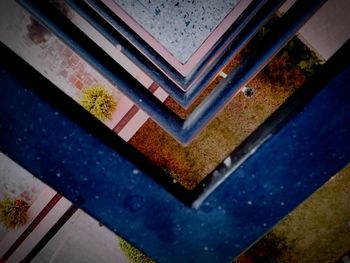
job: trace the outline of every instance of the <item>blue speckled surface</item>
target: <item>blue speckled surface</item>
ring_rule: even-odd
[[[31,88],[42,87],[47,90],[56,88],[18,60],[6,57],[1,63],[0,76],[1,81],[0,114],[0,149],[29,171],[50,185],[114,231],[126,238],[160,262],[229,262],[237,255],[349,162],[350,158],[350,91],[348,87],[350,80],[350,69],[349,65],[297,115],[268,141],[221,185],[204,203],[197,211],[185,206],[152,180],[142,171],[119,153],[127,146],[121,143],[119,149],[115,149],[90,134],[89,129],[94,127],[81,128],[60,110],[52,106],[33,92]],[[10,63],[17,73],[8,69]],[[28,74],[24,77],[17,74]]]
[[[240,0],[226,0],[222,1],[210,0],[156,0],[113,0],[122,8],[137,22],[175,56],[180,62],[185,63],[188,59],[200,46],[210,34],[237,4]]]
[[[281,50],[300,28],[322,5],[325,0],[312,0],[305,2],[297,2],[282,18],[276,28],[269,33],[269,37],[261,41],[256,51],[251,53],[236,67],[227,76],[193,111],[185,120],[180,117],[156,98],[147,90],[128,72],[122,67],[100,47],[68,20],[57,10],[49,4],[44,2],[38,4],[38,2],[33,0],[16,0],[20,4],[69,46],[75,52],[85,60],[92,66],[134,103],[177,140],[184,145],[190,143],[194,138],[219,112],[232,98],[240,88],[247,84],[273,57],[280,50]],[[269,6],[267,10],[271,10]]]

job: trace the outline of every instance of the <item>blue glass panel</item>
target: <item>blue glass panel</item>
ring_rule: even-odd
[[[152,171],[139,163],[138,154],[66,97],[55,90],[54,86],[22,61],[2,49],[0,77],[2,81],[0,103],[0,149],[33,174],[50,185],[111,229],[133,243],[160,262],[210,262],[229,262],[350,161],[350,91],[347,86],[350,81],[349,47],[349,42],[325,67],[325,72],[312,84],[325,86],[301,111],[296,114],[237,169],[223,183],[198,209],[189,208],[151,179]]]

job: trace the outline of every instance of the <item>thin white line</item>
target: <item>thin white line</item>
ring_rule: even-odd
[[[218,74],[224,78],[228,77],[227,76],[227,74],[221,71],[221,72]]]
[[[245,155],[233,166],[218,180],[209,188],[206,189],[197,199],[192,205],[193,208],[198,209],[200,206],[206,199],[210,195],[217,189],[217,187],[221,185],[238,167],[257,151],[257,149],[267,141],[272,135],[273,134],[268,134],[265,138],[260,141],[254,148],[250,150],[250,152]]]

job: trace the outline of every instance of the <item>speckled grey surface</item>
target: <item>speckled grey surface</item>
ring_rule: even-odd
[[[156,39],[171,53],[182,63],[185,63],[200,46],[210,34],[237,4],[239,0],[176,0],[113,0],[122,8],[137,22]]]

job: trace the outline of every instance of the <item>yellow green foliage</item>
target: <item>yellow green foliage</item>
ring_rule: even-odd
[[[85,88],[82,92],[82,97],[80,102],[83,107],[97,118],[102,121],[104,121],[112,118],[112,114],[116,107],[116,103],[113,97],[104,87],[100,86],[94,86],[89,88]]]
[[[129,258],[130,262],[135,263],[156,263],[153,260],[144,254],[139,250],[123,239],[120,238],[120,247],[121,249],[128,258]]]
[[[0,201],[0,222],[8,229],[12,229],[25,225],[28,219],[27,211],[29,207],[28,203],[20,199],[16,199],[4,198],[4,199]]]

